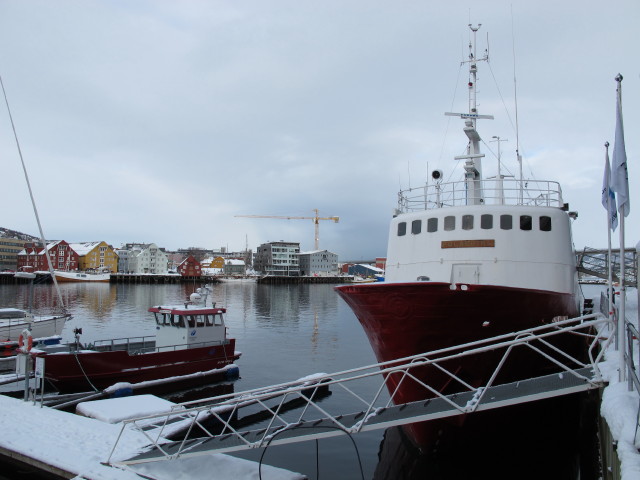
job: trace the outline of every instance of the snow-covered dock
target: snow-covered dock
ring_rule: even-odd
[[[189,459],[179,459],[124,469],[112,467],[103,463],[108,457],[121,431],[121,425],[108,421],[119,421],[131,415],[139,415],[171,406],[144,397],[104,400],[81,408],[85,413],[101,419],[67,413],[0,395],[0,409],[3,428],[6,434],[0,438],[0,454],[48,473],[61,477],[91,480],[140,480],[142,474],[147,479],[165,480],[182,478],[199,479],[258,478],[258,463],[220,454],[215,454]],[[113,458],[126,458],[144,450],[150,442],[143,432],[127,428],[118,444]],[[277,480],[299,480],[305,478],[303,475],[278,468],[262,465],[261,470],[262,478]]]

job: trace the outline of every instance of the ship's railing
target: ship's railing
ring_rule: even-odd
[[[131,354],[162,352],[198,348],[208,346],[217,346],[229,344],[229,339],[221,340],[210,340],[201,342],[185,344],[180,344],[156,347],[156,336],[142,336],[140,337],[132,337],[103,340],[97,340],[87,346],[87,349],[94,349],[100,351],[126,351]],[[74,343],[68,345],[73,351],[76,347],[76,344]]]
[[[512,395],[527,395],[526,399],[510,398],[512,404],[601,387],[604,382],[598,365],[611,339],[602,340],[597,333],[606,330],[609,320],[597,313],[554,322],[550,324],[408,357],[331,374],[319,374],[297,381],[180,404],[170,413],[145,416],[124,421],[120,435],[116,441],[107,462],[120,465],[150,462],[202,454],[210,451],[227,452],[360,432],[499,407],[495,403],[495,390],[509,386],[499,384],[500,374],[508,370],[510,374],[530,364],[522,365],[522,352],[531,355],[527,359],[551,367],[553,382],[573,380],[574,384],[562,392],[550,389],[548,380],[544,378],[539,391],[524,384],[538,379],[516,378],[510,386]],[[122,451],[114,456],[121,438],[132,428],[145,433],[152,447],[148,452],[125,459]],[[269,416],[257,430],[240,429],[234,422],[240,408],[259,405]],[[472,385],[473,380],[463,378],[454,368],[460,361],[471,362],[479,360],[490,366],[489,375],[483,385]],[[166,443],[162,432],[178,419],[188,419],[184,440]],[[403,405],[398,398],[398,390],[387,392],[387,385],[401,385],[419,393],[423,400]],[[448,392],[442,393],[419,373],[428,367],[442,377],[434,381],[441,385],[444,376],[449,382]],[[333,394],[321,403],[314,393],[308,395],[314,384],[318,388],[330,388]],[[341,411],[347,397],[360,405],[361,411],[352,413]],[[202,419],[216,417],[223,431],[213,431]],[[302,406],[296,411],[284,413],[286,405],[296,401]],[[199,438],[190,438],[188,434],[199,427],[204,434]],[[436,404],[445,407],[437,412],[421,410],[431,408]],[[157,425],[153,434],[145,430],[145,425]],[[415,408],[419,410],[409,417],[402,413]]]
[[[489,179],[479,181],[481,188],[481,196],[475,196],[468,190],[466,181],[430,184],[423,186],[401,190],[398,195],[398,213],[404,213],[438,208],[471,205],[510,205],[564,207],[561,188],[558,182],[539,180],[533,180],[523,181],[505,178],[501,180]]]

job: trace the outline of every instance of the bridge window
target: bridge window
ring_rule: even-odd
[[[398,225],[397,235],[399,236],[403,236],[406,235],[406,229],[407,225],[406,222],[400,222]]]
[[[429,218],[427,222],[427,232],[436,232],[438,227],[438,218]]]
[[[416,220],[412,221],[411,229],[411,233],[413,234],[417,234],[421,233],[421,220]]]
[[[474,221],[473,223],[474,218],[473,215],[463,215],[462,218],[462,229],[465,230],[472,230]]]
[[[455,216],[446,216],[444,219],[444,230],[447,231],[451,231],[455,229]]]
[[[541,216],[539,219],[539,227],[541,231],[551,231],[551,217],[547,216]]]
[[[493,227],[493,215],[488,214],[485,214],[481,215],[481,228],[484,229],[492,229]]]
[[[520,216],[520,229],[523,230],[528,231],[532,230],[532,217],[528,215],[524,215]]]
[[[501,215],[500,218],[500,228],[504,230],[508,230],[512,229],[512,216],[510,215]]]

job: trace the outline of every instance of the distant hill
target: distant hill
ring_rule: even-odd
[[[6,228],[0,226],[0,238],[16,238],[27,241],[39,241],[39,238],[31,235],[16,231]]]

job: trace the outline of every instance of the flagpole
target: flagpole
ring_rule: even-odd
[[[625,313],[626,299],[625,272],[625,218],[629,210],[628,194],[628,177],[623,129],[622,116],[621,83],[623,79],[622,75],[618,74],[615,78],[617,85],[616,126],[616,142],[614,146],[614,183],[618,202],[620,246],[620,297],[618,317],[618,330],[621,346],[620,352],[622,365],[620,366],[625,366],[625,353],[626,323]],[[626,380],[626,366],[620,370],[619,380],[622,382]]]
[[[620,344],[621,368],[619,381],[623,382],[626,378],[625,359],[625,344],[626,334],[625,311],[626,296],[625,275],[625,252],[624,237],[625,227],[624,215],[620,215],[620,228],[619,232],[620,236],[620,273],[619,277],[620,281],[620,298],[618,315],[618,336]]]

